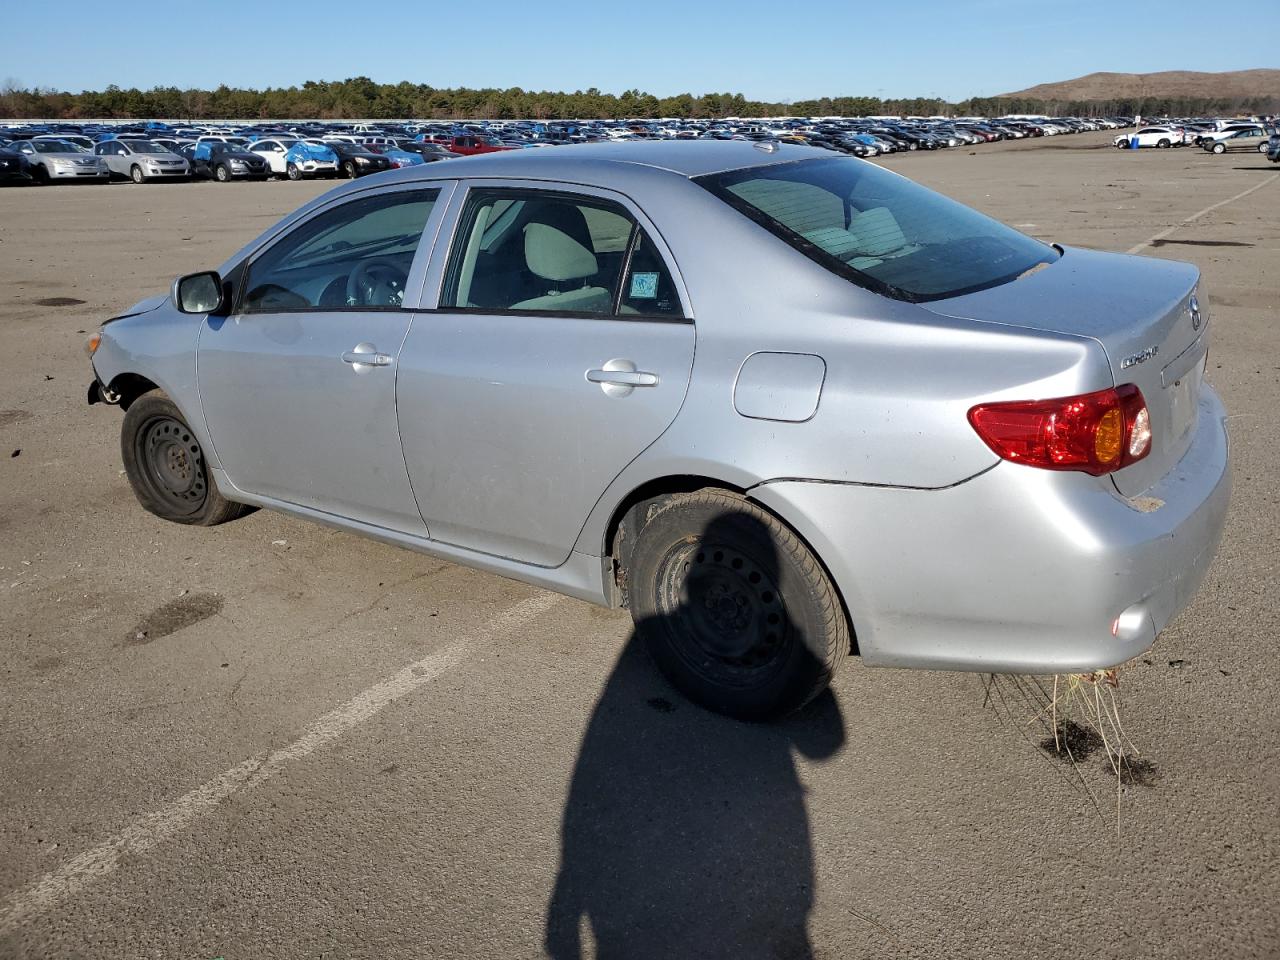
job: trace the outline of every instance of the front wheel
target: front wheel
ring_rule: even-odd
[[[850,644],[848,623],[833,584],[807,546],[777,518],[739,495],[716,489],[706,489],[650,504],[625,563],[627,591],[638,636],[662,672],[686,697],[713,711],[746,720],[769,720],[798,710],[825,689]]]
[[[224,165],[220,164],[214,168],[215,179],[219,182],[227,182],[231,179],[230,170]]]
[[[355,164],[353,161],[348,161],[344,163],[342,168],[344,176],[349,179],[355,179],[357,176],[357,172]]]
[[[1212,148],[1212,153],[1219,155],[1224,154],[1226,149],[1225,144],[1221,143],[1215,143]]]
[[[131,168],[130,173],[130,177],[133,183],[138,184],[143,184],[145,181],[145,177],[141,168],[141,167],[135,164]]]
[[[136,497],[144,509],[166,520],[189,525],[212,526],[238,517],[249,508],[223,498],[211,481],[199,442],[175,404],[158,389],[141,396],[129,406],[122,425],[121,448],[124,467]]]
[[[291,181],[298,181],[302,179],[302,174],[299,168],[293,163],[288,163],[286,170],[286,176]]]

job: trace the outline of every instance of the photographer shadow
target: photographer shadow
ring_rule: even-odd
[[[623,650],[593,712],[579,752],[563,817],[561,860],[546,919],[545,946],[555,960],[594,956],[602,960],[719,957],[799,960],[813,956],[806,925],[814,901],[815,873],[804,790],[796,770],[795,753],[810,759],[830,759],[846,741],[837,700],[827,691],[796,715],[774,724],[748,724],[707,712],[681,698],[661,679],[634,632]]]

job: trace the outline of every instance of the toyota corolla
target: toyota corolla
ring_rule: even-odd
[[[673,684],[701,705],[742,718],[766,718],[799,708],[822,689],[850,650],[870,665],[1038,673],[1087,671],[1138,656],[1195,594],[1218,545],[1231,488],[1224,408],[1203,378],[1211,323],[1193,265],[1044,244],[873,164],[802,146],[704,141],[605,144],[500,153],[364,178],[324,195],[272,227],[215,271],[192,274],[104,326],[89,344],[95,376],[88,397],[123,407],[123,463],[141,506],[179,524],[220,524],[255,506],[276,509],[633,613],[640,638]]]

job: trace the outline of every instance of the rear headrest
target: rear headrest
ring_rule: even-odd
[[[524,228],[524,243],[526,263],[529,270],[542,279],[554,281],[565,281],[586,278],[598,273],[598,263],[593,252],[561,229],[538,222],[530,222]]]

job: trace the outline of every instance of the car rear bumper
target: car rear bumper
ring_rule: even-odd
[[[1196,440],[1178,464],[1139,499],[1120,498],[1108,482],[1079,473],[1045,471],[1004,462],[954,488],[915,490],[794,481],[771,483],[752,489],[751,495],[790,521],[818,552],[842,592],[856,632],[860,651],[868,665],[1023,673],[1071,673],[1113,666],[1140,654],[1195,595],[1216,552],[1224,526],[1231,486],[1225,412],[1216,394],[1206,386],[1200,398]]]

